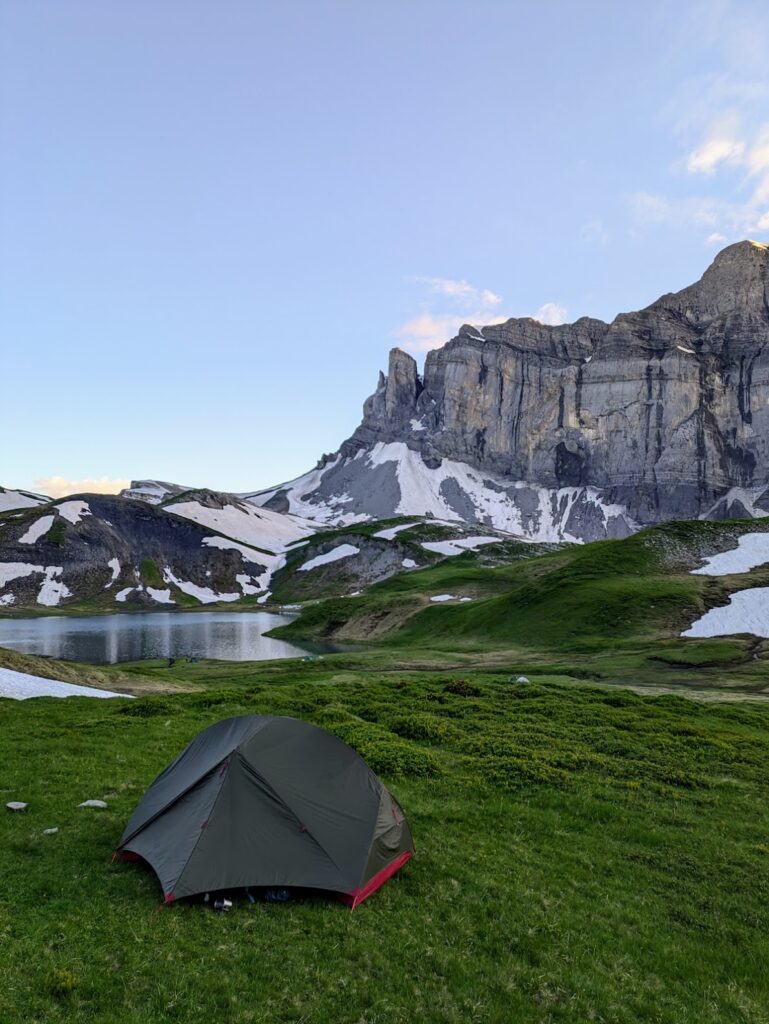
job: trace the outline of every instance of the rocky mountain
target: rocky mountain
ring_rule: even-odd
[[[525,317],[489,327],[464,326],[451,342],[428,354],[422,376],[411,356],[395,348],[373,394],[365,403],[362,424],[334,455],[324,456],[314,470],[289,483],[246,497],[264,507],[329,523],[347,524],[390,515],[423,515],[481,523],[543,541],[623,536],[642,525],[675,518],[732,517],[769,514],[769,246],[747,241],[724,248],[698,282],[677,293],[665,295],[640,312],[620,314],[609,324],[589,318],[553,327]]]
[[[83,494],[25,510],[21,513],[0,515],[0,605],[7,609],[34,606],[52,607],[87,603],[89,607],[124,608],[162,605],[195,605],[260,599],[256,596],[266,591],[272,573],[282,562],[282,555],[252,547],[187,517],[141,502],[111,495]]]

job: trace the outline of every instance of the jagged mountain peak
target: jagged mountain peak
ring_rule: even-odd
[[[743,319],[757,318],[769,322],[769,246],[755,241],[744,240],[728,246],[719,252],[699,280],[678,292],[666,294],[647,307],[647,311],[659,312],[668,311],[681,315],[694,325],[704,329],[712,320],[725,316],[737,316]]]
[[[340,523],[395,514],[433,515],[483,523],[543,540],[619,535],[642,524],[673,518],[694,518],[737,507],[731,497],[742,494],[738,507],[761,510],[769,480],[769,246],[745,240],[723,249],[698,281],[676,293],[666,294],[641,311],[621,314],[610,325],[586,316],[571,324],[548,326],[526,317],[484,327],[465,324],[448,344],[427,354],[423,376],[412,357],[398,348],[391,351],[387,376],[381,374],[375,392],[365,401],[363,422],[337,452],[300,479],[253,497],[273,508]]]

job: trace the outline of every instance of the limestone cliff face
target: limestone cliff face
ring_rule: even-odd
[[[365,404],[363,423],[340,451],[347,458],[380,442],[404,442],[431,467],[446,459],[466,463],[486,473],[547,488],[595,487],[606,500],[624,506],[638,523],[706,514],[731,488],[761,489],[769,485],[769,246],[744,241],[722,250],[697,284],[664,296],[642,311],[620,315],[610,324],[584,317],[571,325],[548,326],[526,318],[484,328],[465,326],[447,345],[428,354],[422,378],[412,357],[397,349],[391,353],[388,374]]]

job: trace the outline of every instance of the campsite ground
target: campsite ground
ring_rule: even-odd
[[[188,691],[150,694],[130,703],[74,698],[0,702],[5,758],[3,797],[29,801],[28,812],[5,816],[0,844],[2,961],[7,971],[0,995],[0,1019],[135,1024],[155,1021],[330,1022],[606,1021],[691,1023],[769,1022],[769,804],[769,708],[761,698],[738,702],[644,695],[584,679],[571,655],[557,672],[533,651],[441,654],[395,648],[302,663],[136,665],[90,672],[91,683]],[[110,863],[110,854],[132,808],[151,779],[197,731],[223,716],[265,712],[299,716],[331,729],[358,748],[393,789],[413,824],[418,856],[354,914],[336,902],[300,901],[282,905],[237,903],[231,914],[218,916],[199,905],[180,905],[155,913],[160,893],[155,877],[134,864]],[[715,694],[717,650],[700,672],[652,662],[645,685],[668,688],[677,673]],[[728,650],[723,676],[756,663]],[[105,797],[108,810],[78,809],[78,802]],[[745,695],[757,687],[738,674],[731,682]],[[529,684],[508,681],[517,668],[528,669]]]

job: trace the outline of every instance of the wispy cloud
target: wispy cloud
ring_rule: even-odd
[[[114,494],[130,486],[130,480],[124,479],[111,479],[106,476],[96,479],[69,480],[57,475],[35,480],[35,488],[53,498],[60,498],[73,494],[86,492],[91,493]]]
[[[477,324],[499,323],[509,317],[501,311],[503,300],[501,296],[489,289],[475,286],[464,280],[457,280],[439,277],[418,277],[409,279],[420,286],[426,293],[421,302],[422,310],[397,328],[394,333],[400,344],[411,352],[423,353],[442,346],[453,337],[464,323]]]
[[[464,305],[473,307],[492,308],[499,306],[502,301],[501,297],[489,289],[477,288],[471,285],[466,280],[455,280],[437,277],[416,277],[415,281],[427,285],[433,293],[454,299]]]
[[[680,155],[672,170],[678,173],[679,182],[690,182],[692,194],[683,197],[640,191],[628,197],[632,229],[635,233],[657,225],[678,228],[704,228],[706,244],[734,240],[769,230],[769,73],[769,8],[762,4],[730,0],[701,0],[670,20],[669,28],[676,47],[700,50],[707,58],[712,70],[684,81],[661,112],[661,118],[680,145]]]
[[[533,315],[533,319],[547,325],[558,325],[566,322],[568,311],[564,306],[556,302],[545,302]]]
[[[482,326],[502,322],[516,315],[529,315],[545,324],[553,325],[565,322],[567,311],[563,305],[555,301],[543,303],[534,314],[518,314],[502,312],[504,305],[503,297],[489,289],[474,286],[463,280],[455,280],[437,277],[419,277],[410,279],[425,289],[427,293],[422,302],[423,310],[398,327],[394,333],[402,347],[416,354],[423,353],[441,347],[457,334],[463,324]]]

